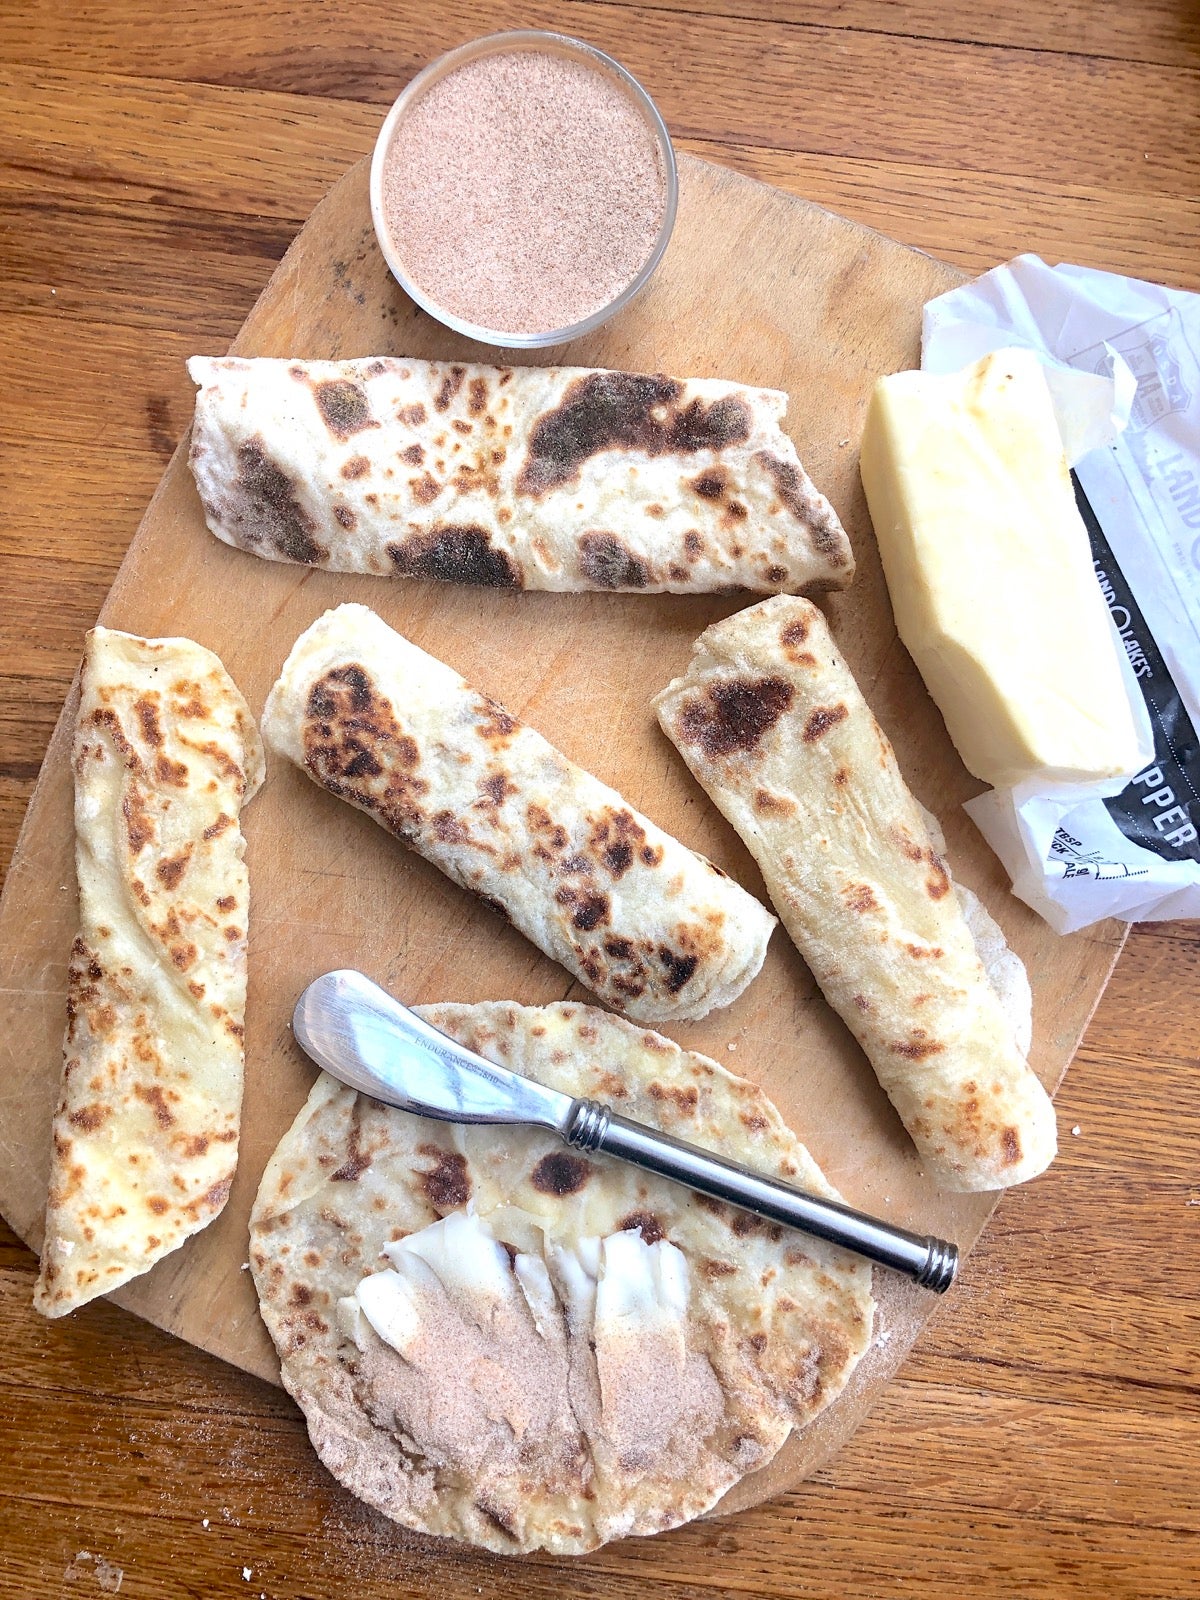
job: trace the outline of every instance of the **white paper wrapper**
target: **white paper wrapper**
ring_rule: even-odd
[[[937,373],[956,370],[996,348],[1019,346],[1038,351],[1047,367],[1102,590],[1124,650],[1131,697],[1145,708],[1147,763],[1130,783],[1068,790],[1029,783],[1014,791],[990,791],[966,808],[1010,873],[1015,892],[1063,934],[1110,916],[1132,921],[1200,916],[1200,476],[1200,296],[1074,266],[1049,267],[1036,256],[1024,256],[925,306],[922,366]],[[1102,386],[1079,381],[1083,373],[1110,380]]]

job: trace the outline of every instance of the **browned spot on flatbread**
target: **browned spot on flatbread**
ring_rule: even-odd
[[[343,504],[335,504],[333,508],[334,517],[341,527],[347,531],[352,532],[357,526],[358,519],[356,513],[349,507]]]
[[[410,480],[409,487],[415,501],[422,506],[427,505],[437,498],[442,488],[430,472],[426,471],[421,477]],[[395,549],[402,549],[403,546],[389,547],[389,554],[395,560]]]
[[[911,943],[905,943],[904,948],[911,958],[918,961],[928,959],[942,959],[945,953],[943,948],[939,946],[922,946]]]
[[[763,814],[784,816],[790,814],[796,810],[795,802],[789,797],[760,787],[754,794],[754,809]]]
[[[335,795],[347,797],[376,816],[384,826],[404,839],[411,839],[423,816],[421,801],[429,785],[415,773],[420,761],[417,743],[403,731],[387,699],[376,693],[368,673],[355,663],[329,671],[310,688],[302,735],[306,766],[315,779]]]
[[[442,843],[459,844],[469,842],[470,836],[468,829],[455,816],[449,809],[442,809],[432,815],[431,824],[435,835]]]
[[[431,1206],[441,1214],[463,1207],[470,1199],[472,1187],[465,1156],[432,1143],[419,1145],[417,1153],[435,1162],[431,1169],[419,1174],[422,1189]]]
[[[894,835],[905,858],[916,865],[925,864],[929,869],[924,888],[931,899],[940,900],[951,890],[951,878],[944,860],[931,845],[923,845],[913,840],[903,828],[895,828]]]
[[[1021,1148],[1019,1130],[1014,1127],[1008,1126],[1003,1129],[1001,1138],[1004,1151],[1004,1165],[1015,1165],[1021,1160],[1022,1152]]]
[[[357,455],[348,459],[341,468],[341,475],[345,480],[354,481],[368,474],[370,470],[370,461],[366,456]]]
[[[555,900],[561,905],[570,908],[572,926],[581,931],[590,932],[608,919],[610,912],[610,903],[607,896],[599,893],[576,890],[564,885],[556,891]]]
[[[894,1053],[912,1061],[920,1061],[943,1051],[944,1047],[941,1043],[928,1037],[923,1029],[915,1029],[911,1040],[894,1043],[891,1047]]]
[[[730,1228],[734,1235],[740,1238],[753,1234],[761,1234],[773,1242],[780,1240],[783,1234],[782,1228],[746,1211],[734,1210],[728,1219]]]
[[[477,730],[480,737],[494,749],[499,749],[508,744],[522,725],[497,702],[482,693],[475,696],[476,710],[480,720]]]
[[[553,1152],[541,1158],[534,1167],[530,1179],[532,1186],[540,1192],[550,1195],[561,1197],[579,1192],[595,1170],[591,1162],[566,1152]]]
[[[728,483],[728,473],[722,466],[707,469],[690,482],[689,487],[702,498],[710,500],[720,500],[725,493]]]
[[[633,863],[634,857],[646,843],[646,831],[628,809],[608,807],[600,814],[590,819],[589,836],[589,847],[612,877],[619,880]]]
[[[232,1176],[221,1179],[215,1183],[199,1198],[188,1205],[185,1209],[195,1214],[207,1211],[215,1214],[221,1210],[227,1201],[232,1185]]]
[[[737,1270],[736,1265],[722,1259],[710,1258],[702,1258],[699,1263],[701,1272],[710,1279],[716,1279],[736,1274]]]
[[[737,396],[728,396],[705,405],[699,398],[682,407],[683,386],[672,378],[615,372],[593,372],[572,381],[556,408],[541,415],[532,429],[526,458],[516,484],[520,493],[538,496],[576,480],[582,463],[594,455],[618,449],[636,450],[652,457],[673,453],[694,454],[702,450],[720,451],[731,444],[744,442],[750,437],[751,415],[748,405]]]
[[[189,841],[177,854],[162,859],[156,864],[155,871],[157,878],[169,892],[177,888],[187,868],[195,845]]]
[[[238,471],[231,490],[231,503],[226,509],[226,518],[242,543],[254,551],[267,544],[283,559],[315,566],[328,559],[329,549],[318,542],[316,524],[300,502],[294,480],[268,455],[264,441],[257,436],[240,445],[237,455]]]
[[[566,850],[570,841],[569,836],[565,828],[552,817],[545,807],[536,802],[530,802],[526,808],[526,822],[530,832],[538,836],[538,842],[535,846],[535,852],[546,856],[555,852],[560,853]]]
[[[679,733],[686,743],[699,744],[708,756],[714,757],[756,748],[765,734],[792,705],[794,689],[783,677],[772,676],[756,679],[734,679],[712,685],[704,696],[684,702],[678,720]]]
[[[147,697],[143,696],[138,698],[134,705],[134,710],[139,720],[143,737],[147,743],[154,747],[159,747],[164,742],[156,704]]]
[[[845,886],[842,891],[843,897],[849,909],[858,913],[865,913],[879,909],[879,903],[870,885],[858,883]]]
[[[108,1118],[111,1108],[97,1103],[80,1107],[70,1113],[68,1119],[71,1125],[83,1132],[96,1132]]]
[[[695,1085],[687,1085],[683,1087],[672,1085],[667,1086],[653,1080],[646,1089],[648,1097],[658,1103],[670,1103],[683,1115],[692,1115],[697,1108],[699,1095]]]
[[[315,384],[313,390],[314,399],[329,431],[342,441],[363,430],[381,425],[373,418],[365,390],[359,384],[347,379],[332,379]]]
[[[507,553],[493,546],[486,530],[476,525],[462,526],[444,524],[388,546],[387,551],[396,572],[402,576],[428,578],[495,588],[522,588],[522,575]]]
[[[813,710],[806,721],[802,734],[805,744],[814,742],[831,729],[847,719],[849,712],[845,704],[839,703],[832,707],[818,707]]]
[[[131,784],[122,802],[122,809],[130,851],[136,855],[154,839],[156,832],[154,822],[146,806],[144,792],[135,784]]]
[[[835,567],[846,566],[850,559],[844,539],[831,509],[822,504],[813,489],[804,487],[799,469],[794,463],[785,460],[764,449],[755,453],[754,460],[765,469],[771,479],[779,499],[790,514],[807,528],[815,549]]]
[[[445,412],[461,388],[465,377],[465,370],[462,366],[454,365],[442,379],[434,400],[434,407],[439,412]]]
[[[109,707],[98,707],[93,711],[91,719],[93,724],[104,729],[128,770],[132,772],[139,772],[143,769],[141,759],[125,736],[116,713]],[[97,758],[102,758],[103,752],[102,747],[96,746],[95,751]]]
[[[640,1232],[643,1243],[649,1246],[667,1237],[666,1232],[658,1218],[651,1212],[644,1210],[635,1210],[620,1219],[616,1225],[616,1231],[630,1231],[636,1229]]]
[[[239,794],[243,793],[245,788],[245,775],[237,763],[221,745],[210,739],[197,747],[201,753],[207,755],[217,767],[225,779],[235,786]]]
[[[356,1100],[351,1109],[347,1143],[348,1149],[347,1160],[330,1174],[331,1181],[346,1182],[356,1182],[362,1174],[371,1165],[371,1153],[363,1149],[361,1143],[361,1104]]]
[[[598,588],[607,590],[630,589],[644,589],[653,577],[649,564],[630,550],[614,534],[599,532],[587,532],[579,537],[579,568],[584,577]]]
[[[189,768],[185,763],[173,760],[160,751],[155,760],[155,776],[161,785],[180,788],[186,787],[189,776]]]
[[[202,833],[202,839],[209,841],[218,836],[234,824],[234,818],[221,811],[212,824],[205,828]]]
[[[509,795],[517,793],[517,786],[510,782],[505,773],[498,771],[489,774],[479,784],[481,798],[479,804],[492,808],[501,806]]]
[[[486,410],[488,396],[486,379],[478,376],[471,379],[468,385],[468,395],[467,408],[470,416],[479,416]]]
[[[692,977],[698,965],[698,958],[694,955],[677,952],[663,945],[659,950],[659,958],[665,972],[666,987],[671,994],[678,993]]]
[[[396,411],[396,419],[400,424],[410,427],[419,427],[426,421],[427,413],[425,406],[419,402],[398,407]]]
[[[671,1055],[676,1047],[668,1040],[650,1030],[646,1030],[641,1037],[642,1048],[653,1054]]]
[[[400,459],[410,466],[421,466],[425,458],[425,452],[423,446],[419,443],[414,443],[400,452]]]
[[[926,892],[931,899],[938,900],[942,898],[950,891],[951,881],[949,873],[943,860],[931,851],[928,857],[930,872],[925,881]]]

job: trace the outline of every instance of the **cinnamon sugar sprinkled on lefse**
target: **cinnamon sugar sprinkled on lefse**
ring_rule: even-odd
[[[552,52],[514,50],[470,59],[431,86],[399,122],[384,162],[383,193],[387,230],[410,280],[447,312],[482,327],[522,336],[574,325],[607,305],[631,283],[654,249],[666,204],[666,179],[654,132],[625,88],[604,69]]]

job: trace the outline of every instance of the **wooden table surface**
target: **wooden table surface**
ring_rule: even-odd
[[[81,644],[192,405],[182,357],[227,342],[316,200],[371,144],[384,108],[416,68],[457,41],[505,26],[546,25],[581,35],[622,58],[654,94],[680,147],[740,168],[975,271],[1025,250],[1200,289],[1200,18],[1189,0],[1001,0],[971,5],[919,0],[561,0],[524,6],[406,0],[2,0],[0,17],[0,870],[6,865]],[[818,1479],[748,1514],[608,1548],[583,1561],[507,1563],[404,1536],[343,1493],[316,1462],[295,1408],[281,1395],[100,1302],[55,1325],[31,1312],[35,1260],[4,1228],[0,1243],[0,1595],[423,1597],[742,1597],[1163,1597],[1200,1595],[1200,1200],[1196,1029],[1200,942],[1196,924],[1135,929],[1058,1100],[1063,1151],[1048,1176],[1009,1196],[895,1384],[850,1445]]]

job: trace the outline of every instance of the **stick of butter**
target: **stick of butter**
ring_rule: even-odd
[[[1003,349],[952,375],[905,372],[881,379],[874,390],[862,444],[861,471],[898,628],[968,770],[994,787],[1011,787],[1033,776],[1053,782],[1082,783],[1134,774],[1142,764],[1139,732],[1122,677],[1119,649],[1094,572],[1088,536],[1078,510],[1042,364],[1032,352]]]

